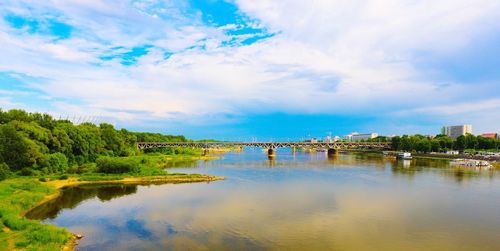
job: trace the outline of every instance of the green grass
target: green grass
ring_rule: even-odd
[[[168,175],[168,173],[164,170],[165,168],[175,166],[176,163],[181,162],[186,163],[186,161],[194,162],[192,155],[183,155],[179,154],[175,155],[165,155],[157,153],[151,153],[137,156],[125,157],[114,158],[121,162],[125,162],[137,167],[133,172],[123,173],[129,176],[157,176]]]
[[[48,175],[41,177],[16,177],[0,181],[0,250],[60,250],[62,246],[70,241],[71,235],[67,230],[59,228],[55,226],[43,224],[36,220],[30,220],[20,216],[24,212],[32,208],[48,195],[56,193],[56,189],[46,184],[45,182],[55,180],[64,180],[70,178],[77,178],[82,181],[92,181],[121,180],[127,177],[170,176],[181,176],[187,178],[197,178],[203,175],[194,174],[167,173],[164,168],[172,166],[172,162],[192,160],[193,156],[188,154],[166,155],[155,153],[129,157],[123,157],[115,158],[123,162],[127,162],[138,167],[132,172],[120,174],[110,174],[91,172],[80,174],[58,174]],[[3,228],[8,228],[7,232]]]
[[[0,182],[0,219],[1,225],[10,229],[9,232],[3,230],[0,233],[0,250],[8,250],[12,249],[27,250],[59,250],[61,246],[68,242],[71,237],[70,233],[64,229],[61,229],[54,226],[43,224],[35,220],[29,220],[20,216],[21,213],[33,207],[47,195],[54,193],[55,189],[48,186],[32,178],[16,178]]]

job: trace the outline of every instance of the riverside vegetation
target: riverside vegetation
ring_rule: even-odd
[[[180,142],[189,141],[183,136],[165,135],[154,133],[131,132],[124,129],[116,130],[112,125],[104,123],[99,125],[84,123],[77,125],[67,120],[57,120],[47,114],[31,113],[21,110],[10,110],[5,112],[0,109],[0,250],[57,250],[67,246],[74,237],[67,230],[24,218],[25,213],[42,201],[57,196],[58,189],[65,186],[92,183],[120,182],[125,183],[159,183],[207,181],[221,179],[217,177],[194,174],[183,174],[167,173],[164,169],[171,160],[196,159],[201,157],[203,151],[187,148],[167,148],[142,151],[137,149],[136,143],[140,141],[151,141]]]
[[[498,152],[500,147],[500,139],[489,138],[468,134],[457,137],[459,138],[454,139],[442,134],[433,137],[416,134],[418,135],[407,135],[391,137],[392,138],[381,136],[365,141],[370,142],[391,142],[393,150],[408,151],[413,151],[425,153],[432,152],[443,152],[449,150],[455,150],[467,152],[484,151],[491,151]]]

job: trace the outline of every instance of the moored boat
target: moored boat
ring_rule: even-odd
[[[400,152],[398,153],[397,154],[397,158],[399,159],[403,159],[407,160],[412,159],[411,153],[407,152]]]

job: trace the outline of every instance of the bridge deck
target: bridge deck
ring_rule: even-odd
[[[316,143],[308,142],[138,142],[138,149],[144,149],[164,147],[186,147],[205,148],[228,147],[257,147],[270,149],[277,148],[286,148],[290,147],[303,148],[332,148],[336,149],[345,148],[364,148],[387,149],[391,148],[391,142],[314,142]]]

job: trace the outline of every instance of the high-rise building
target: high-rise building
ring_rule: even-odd
[[[444,132],[445,130],[445,134],[450,137],[455,139],[462,135],[468,134],[466,133],[472,134],[472,125],[458,125],[456,126],[446,126]]]

